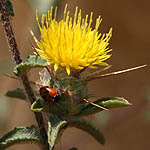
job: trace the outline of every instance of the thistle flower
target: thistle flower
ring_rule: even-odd
[[[77,70],[87,68],[97,68],[96,65],[98,65],[107,66],[108,64],[104,62],[107,59],[111,56],[111,54],[107,54],[112,50],[108,48],[110,37],[111,39],[112,33],[112,28],[110,29],[108,33],[104,34],[98,33],[98,29],[102,20],[99,15],[96,21],[96,24],[94,29],[93,30],[91,26],[93,13],[91,12],[88,22],[88,15],[86,15],[86,17],[82,19],[81,16],[81,10],[78,11],[78,7],[77,6],[75,12],[73,20],[69,15],[69,11],[67,11],[67,7],[66,5],[64,12],[64,17],[61,21],[56,21],[57,9],[56,7],[55,11],[54,16],[52,14],[53,10],[53,6],[47,14],[42,14],[41,24],[41,26],[39,22],[38,15],[36,17],[40,31],[41,35],[41,39],[37,42],[38,49],[37,47],[36,49],[38,53],[42,58],[47,60],[50,64],[54,64],[54,68],[55,72],[59,67],[65,68],[68,75],[70,75],[71,70]]]

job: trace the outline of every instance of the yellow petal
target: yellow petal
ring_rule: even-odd
[[[54,70],[57,71],[58,68],[58,64],[55,64],[54,66]]]
[[[67,11],[67,4],[64,11],[64,17],[62,20],[58,21],[56,20],[57,14],[57,7],[54,12],[55,12],[54,17],[53,16],[53,10],[52,6],[50,10],[47,14],[43,14],[42,17],[41,26],[39,22],[38,16],[36,17],[41,34],[41,39],[38,41],[36,41],[38,47],[37,50],[39,54],[42,58],[47,60],[49,63],[54,64],[54,68],[55,72],[59,67],[65,68],[66,71],[68,75],[70,75],[71,69],[84,69],[85,67],[96,68],[94,65],[105,65],[108,64],[103,61],[107,60],[111,55],[107,54],[112,50],[108,48],[110,37],[111,39],[112,33],[112,28],[110,28],[109,32],[105,34],[98,33],[98,29],[100,25],[102,20],[99,16],[96,21],[96,24],[94,29],[91,28],[92,20],[93,13],[92,12],[88,20],[88,15],[84,18],[81,17],[81,10],[78,10],[78,6],[75,11],[74,19],[72,19],[69,15],[69,11]]]
[[[70,67],[68,66],[66,66],[66,71],[69,76],[70,74]]]

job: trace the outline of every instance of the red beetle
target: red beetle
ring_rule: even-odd
[[[57,91],[58,90],[56,90],[51,87],[47,86],[42,86],[44,87],[41,87],[39,91],[42,98],[46,101],[51,102],[49,103],[54,103],[55,101],[55,100],[59,99],[59,95],[60,96]],[[88,103],[92,105],[101,109],[108,110],[108,109],[102,106],[96,104],[85,99],[81,99],[87,103]]]
[[[54,88],[48,86],[44,86],[40,88],[39,92],[41,96],[44,100],[49,102],[52,103],[55,101],[56,97],[58,97],[59,93],[58,95],[57,89],[56,91]]]

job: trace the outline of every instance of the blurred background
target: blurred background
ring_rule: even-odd
[[[48,0],[12,0],[15,15],[11,20],[16,38],[22,58],[25,59],[28,55],[33,53],[30,43],[32,40],[29,30],[31,27],[34,31],[36,30],[35,9],[39,9],[39,12],[45,12],[49,9],[51,5],[58,6],[58,17],[60,20],[63,15],[63,10],[66,3],[68,3],[71,16],[73,16],[76,6],[82,9],[82,17],[84,17],[92,11],[94,12],[94,18],[96,18],[100,15],[104,18],[100,27],[100,32],[105,33],[113,26],[113,36],[110,42],[110,47],[113,49],[111,58],[107,62],[113,66],[110,69],[104,72],[110,72],[129,68],[144,64],[150,64],[150,8],[149,10],[150,1],[146,0],[141,1],[141,0],[96,0],[89,1],[85,0],[54,0],[56,1]],[[92,137],[77,129],[71,128],[64,132],[61,141],[57,144],[56,149],[61,150],[66,150],[73,146],[77,147],[81,150],[126,150],[147,150],[150,146],[150,98],[150,73],[150,69],[146,68],[132,72],[93,81],[89,83],[89,92],[95,96],[95,98],[110,96],[119,96],[127,99],[134,105],[128,107],[113,109],[108,112],[102,112],[87,118],[89,120],[104,133],[106,140],[106,144],[103,146],[96,142]],[[14,89],[18,87],[22,87],[21,82],[13,79],[0,76],[0,136],[17,126],[29,126],[36,123],[33,113],[30,110],[30,106],[24,101],[14,99],[10,99],[4,96],[7,90]],[[0,23],[0,44],[1,48],[0,63],[0,74],[6,73],[8,74],[12,74],[14,63],[12,58],[9,52],[7,43],[4,36],[2,25]],[[30,150],[40,150],[35,144],[24,144],[11,147],[10,150]]]

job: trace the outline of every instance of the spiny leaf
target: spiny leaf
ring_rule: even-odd
[[[50,146],[50,150],[54,150],[53,149],[56,143],[57,138],[59,137],[60,133],[62,130],[63,127],[64,129],[67,124],[67,121],[59,119],[60,118],[53,116],[55,117],[50,117],[48,123],[48,142]]]
[[[118,97],[107,97],[99,99],[93,102],[98,105],[99,105],[108,109],[115,108],[123,107],[125,106],[129,106],[132,104],[130,103],[126,100],[126,99]],[[103,110],[104,109],[101,109],[90,104],[88,104],[88,105],[84,107],[81,109],[80,113],[77,114],[77,116],[85,116],[97,113]]]
[[[18,98],[24,100],[28,99],[27,98],[25,94],[25,93],[24,89],[18,88],[14,90],[10,90],[4,95],[6,96],[14,98]]]
[[[3,150],[15,144],[27,142],[32,143],[30,142],[34,142],[41,145],[43,148],[44,150],[45,145],[44,147],[44,143],[45,143],[40,135],[38,128],[36,126],[32,125],[31,127],[18,127],[4,135],[1,139],[0,137],[0,150]]]
[[[14,68],[14,73],[18,76],[19,76],[24,72],[31,69],[31,68],[40,67],[46,67],[47,65],[47,64],[46,60],[45,60],[38,56],[32,55],[30,56],[28,56],[26,61],[21,63]]]
[[[105,140],[103,134],[94,126],[93,125],[93,124],[86,120],[82,118],[77,118],[75,119],[70,119],[70,121],[68,123],[69,127],[75,127],[82,130],[86,132],[95,138],[99,143],[104,144],[105,142]]]

